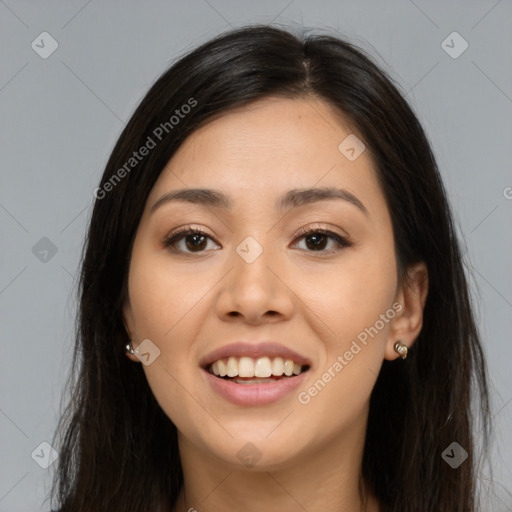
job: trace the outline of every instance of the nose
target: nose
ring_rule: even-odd
[[[222,283],[216,306],[219,317],[224,321],[238,321],[253,325],[264,323],[277,323],[292,317],[294,309],[294,293],[291,288],[290,275],[279,259],[271,250],[261,247],[262,251],[256,259],[246,258],[243,252],[244,246],[239,247],[238,252],[234,250],[229,262],[231,270],[226,276]]]

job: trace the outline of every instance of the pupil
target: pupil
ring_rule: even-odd
[[[309,249],[317,250],[319,249],[323,249],[325,246],[325,244],[327,238],[325,235],[321,234],[313,234],[315,235],[310,235],[306,238],[306,242]],[[311,239],[316,240],[313,244],[309,244],[307,240],[313,240]],[[323,243],[318,243],[318,239],[322,239]]]
[[[191,250],[202,249],[203,249],[206,244],[205,243],[206,238],[204,235],[198,234],[195,234],[187,236],[187,248]],[[194,239],[197,243],[198,239],[202,239],[201,242],[203,242],[199,245],[196,245],[194,241],[192,244],[189,244],[190,239]]]

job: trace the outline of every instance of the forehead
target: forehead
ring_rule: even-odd
[[[257,101],[251,104],[231,110],[193,132],[183,143],[162,172],[150,195],[149,203],[154,202],[161,195],[172,190],[190,187],[202,187],[222,190],[233,198],[235,205],[243,206],[252,197],[261,201],[263,197],[273,200],[292,188],[331,187],[342,187],[355,194],[366,203],[376,204],[377,196],[382,195],[377,182],[375,170],[367,151],[363,151],[356,159],[349,159],[344,151],[346,145],[344,141],[361,141],[361,137],[352,130],[349,123],[331,106],[323,100],[312,98],[293,99],[272,97]]]
[[[339,142],[353,132],[346,120],[324,101],[314,98],[299,98],[295,99],[270,97],[229,111],[194,132],[185,142],[175,156],[180,158],[180,153],[186,153],[192,150],[195,157],[203,157],[206,150],[208,156],[214,152],[218,156],[228,160],[234,159],[248,167],[253,162],[258,165],[264,162],[272,162],[276,165],[286,157],[287,161],[301,161],[305,157],[310,161],[329,154],[337,155]]]

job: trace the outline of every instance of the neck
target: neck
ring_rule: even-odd
[[[316,510],[329,510],[357,512],[379,512],[378,502],[369,489],[360,490],[365,487],[361,478],[361,467],[366,427],[367,414],[362,425],[352,425],[349,431],[337,434],[334,439],[326,439],[322,446],[315,445],[310,451],[284,463],[261,467],[257,465],[250,469],[230,465],[200,450],[183,436],[179,434],[179,444],[184,477],[184,486],[172,512],[202,512],[217,510],[239,510],[242,503],[245,512],[259,512],[263,509],[269,512]]]

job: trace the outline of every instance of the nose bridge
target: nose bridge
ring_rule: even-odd
[[[232,315],[234,311],[249,319],[259,319],[268,312],[279,313],[286,316],[290,314],[292,309],[291,293],[281,281],[277,269],[277,254],[271,247],[266,247],[270,238],[262,232],[259,234],[247,236],[237,245],[230,259],[231,270],[219,299],[219,315]]]
[[[272,259],[275,261],[275,255],[267,243],[268,237],[264,237],[261,235],[250,235],[246,237],[237,245],[232,259],[234,267],[234,272],[232,286],[236,287],[247,288],[253,294],[272,296],[276,284],[272,282],[275,277],[269,269]]]

